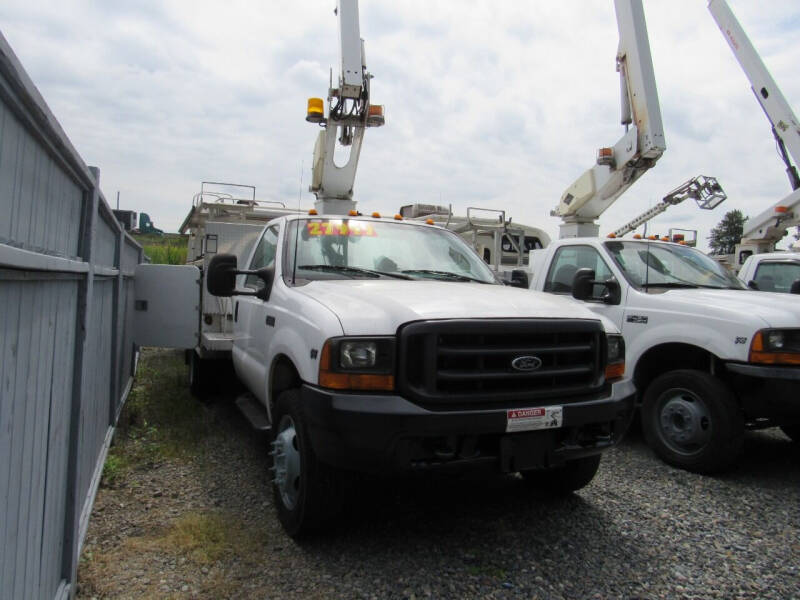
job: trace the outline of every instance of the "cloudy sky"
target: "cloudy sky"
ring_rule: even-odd
[[[4,0],[0,5],[0,29],[86,162],[101,168],[101,186],[112,207],[120,191],[120,207],[149,213],[158,227],[176,232],[203,180],[255,184],[258,198],[311,207],[314,197],[307,191],[316,128],[304,121],[307,97],[327,95],[329,68],[339,61],[334,0],[193,2],[175,0],[79,1]],[[597,147],[614,144],[624,132],[619,122],[619,84],[614,65],[618,36],[612,0],[360,1],[361,30],[372,80],[373,102],[386,104],[386,127],[368,130],[354,189],[361,210],[395,212],[401,205],[416,202],[452,204],[457,214],[473,206],[505,209],[516,222],[542,227],[556,238],[559,220],[548,215],[567,186],[593,163]],[[765,118],[750,91],[749,85],[702,0],[644,0],[667,146],[666,154],[601,217],[601,234],[615,229],[659,201],[664,194],[698,173],[717,177],[730,198],[713,212],[701,211],[690,200],[650,222],[651,231],[666,231],[671,227],[698,229],[702,243],[726,210],[738,209],[753,216],[791,191]],[[728,0],[791,105],[800,112],[800,42],[800,3],[793,1]]]

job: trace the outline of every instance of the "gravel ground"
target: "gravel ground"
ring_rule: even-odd
[[[476,478],[426,477],[399,482],[363,478],[354,489],[347,512],[336,526],[318,538],[298,544],[286,536],[278,525],[266,476],[266,437],[252,432],[230,402],[219,401],[209,407],[198,406],[214,423],[195,459],[164,459],[131,471],[112,487],[100,488],[78,572],[81,598],[466,598],[800,598],[800,449],[776,430],[747,434],[745,456],[735,470],[721,477],[704,477],[674,469],[656,460],[635,431],[605,456],[599,473],[591,485],[563,501],[536,498],[520,479],[513,477]]]

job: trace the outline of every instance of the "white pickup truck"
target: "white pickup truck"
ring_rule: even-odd
[[[542,491],[566,493],[587,485],[597,471],[601,452],[621,439],[633,415],[634,386],[625,371],[624,344],[617,328],[607,319],[564,299],[505,286],[459,236],[442,228],[424,223],[361,216],[323,217],[311,214],[280,217],[268,223],[241,271],[234,255],[219,254],[211,260],[204,279],[211,294],[233,298],[233,361],[238,376],[254,396],[271,431],[276,508],[283,527],[296,536],[330,518],[340,506],[343,470],[400,471],[486,467],[504,472],[519,472]]]
[[[738,276],[741,281],[754,289],[763,291],[800,294],[800,252],[775,252],[771,253],[753,254],[747,258],[739,271]]]
[[[531,251],[532,274],[530,288],[536,290],[573,297],[589,308],[614,322],[622,331],[626,346],[626,363],[636,383],[644,435],[649,445],[666,462],[692,471],[711,472],[730,466],[743,447],[743,430],[779,426],[796,442],[800,441],[800,313],[796,298],[783,294],[754,292],[705,254],[686,246],[667,242],[587,238],[555,240],[547,249]]]

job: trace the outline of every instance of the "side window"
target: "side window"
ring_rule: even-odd
[[[259,241],[252,259],[248,268],[250,270],[256,270],[268,266],[274,262],[277,248],[278,232],[278,226],[272,226],[267,229]],[[260,288],[263,284],[262,280],[255,275],[247,275],[245,282],[245,287]]]
[[[758,285],[760,291],[789,292],[792,284],[796,279],[800,279],[800,264],[796,264],[785,262],[762,262],[757,268],[754,279]]]
[[[604,281],[614,276],[611,271],[596,249],[590,246],[565,246],[558,249],[545,281],[544,291],[556,293],[570,294],[572,291],[574,275],[580,268],[589,268],[595,271],[595,280]],[[601,293],[602,286],[596,286],[593,295],[597,295]]]

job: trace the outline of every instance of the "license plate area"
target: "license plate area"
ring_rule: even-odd
[[[563,424],[563,406],[548,406],[546,407],[538,407],[514,409],[507,410],[506,431],[508,433],[560,428]]]

